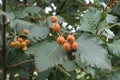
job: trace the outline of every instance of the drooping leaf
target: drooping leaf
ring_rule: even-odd
[[[77,25],[81,28],[78,29],[85,31],[92,32],[93,34],[96,30],[96,28],[98,24],[101,19],[101,15],[100,11],[95,8],[90,8],[83,16],[83,18],[81,20],[81,25]],[[94,14],[94,15],[93,16],[93,14]]]
[[[113,43],[108,44],[108,49],[112,54],[120,57],[120,40],[116,40],[118,41],[114,41]]]
[[[31,53],[35,53],[35,58],[36,66],[39,72],[40,70],[40,72],[43,71],[47,70],[47,69],[52,67],[56,64],[61,64],[63,62],[63,58],[66,56],[66,52],[62,49],[60,45],[59,45],[55,42],[50,42],[44,41],[44,42],[36,44],[37,45],[34,45],[27,50],[26,53],[29,53],[27,54]]]
[[[89,38],[91,37],[86,34],[84,34],[79,38],[78,37],[77,41],[79,45],[77,52],[75,55],[76,55],[76,60],[79,65],[82,63],[83,64],[87,66],[89,65],[93,67],[97,67],[98,68],[111,70],[111,65],[107,55],[107,53],[104,48],[103,48],[98,44],[94,38]]]
[[[49,31],[50,30],[44,27],[41,27],[37,25],[30,27],[29,30],[28,38],[35,42],[37,41],[41,41],[41,40],[46,38],[48,35]]]
[[[116,35],[112,32],[114,31],[109,30],[111,29],[105,28],[103,32],[100,34],[108,38],[109,39],[110,38],[112,38]]]
[[[115,23],[117,21],[117,17],[109,14],[108,13],[106,19],[107,23]]]

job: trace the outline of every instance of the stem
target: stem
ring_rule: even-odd
[[[57,32],[57,35],[60,36],[59,32]]]
[[[32,62],[36,61],[33,59],[29,59],[31,60],[26,60],[13,65],[8,66],[8,68],[12,68],[17,67],[23,64]]]
[[[103,13],[104,13],[109,5],[110,1],[111,0],[108,0],[108,2],[106,6],[102,12]]]
[[[60,29],[59,32],[60,36],[62,36],[62,33]]]
[[[65,74],[70,77],[71,77],[71,75],[59,66],[58,65],[54,65],[59,69]]]
[[[7,70],[7,65],[6,67],[7,62],[6,57],[6,27],[7,23],[6,25],[7,21],[6,17],[7,16],[3,15],[2,22],[3,23],[2,26],[2,54],[1,52],[2,58],[2,63],[3,61],[2,69],[3,67],[2,73],[3,71],[2,76],[2,80],[6,80]],[[2,0],[3,6],[2,4],[2,9],[5,13],[6,12],[7,2],[7,0]]]

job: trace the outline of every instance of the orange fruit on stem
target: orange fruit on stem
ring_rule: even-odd
[[[11,47],[15,47],[15,42],[11,42],[10,45]]]
[[[56,32],[58,32],[60,29],[60,25],[57,23],[52,25],[52,30]]]
[[[26,46],[26,42],[22,42],[21,45],[21,47],[25,47]]]
[[[22,48],[22,51],[26,51],[28,48],[26,46]]]
[[[75,41],[75,37],[71,34],[70,33],[67,37],[67,41],[71,43]]]
[[[30,42],[30,40],[26,39],[24,42],[27,44],[31,43]]]
[[[16,41],[15,44],[17,48],[20,48],[21,46],[20,42],[18,41]]]
[[[30,32],[26,29],[23,30],[24,35],[28,35],[29,33]]]
[[[50,21],[54,23],[57,22],[58,19],[57,16],[51,16]]]
[[[77,42],[73,42],[71,45],[71,49],[76,51],[78,48],[78,43]]]
[[[22,42],[24,40],[22,38],[18,38],[17,41]]]
[[[65,40],[66,39],[62,36],[59,36],[56,41],[60,44],[62,44],[60,45],[64,44]]]
[[[65,51],[69,51],[71,48],[70,47],[70,43],[66,42],[62,45],[62,46]]]

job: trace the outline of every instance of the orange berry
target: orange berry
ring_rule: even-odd
[[[29,31],[26,29],[23,30],[24,35],[28,35]]]
[[[26,46],[26,42],[22,42],[21,45],[21,47],[25,47]]]
[[[11,42],[10,45],[11,47],[15,47],[15,42]]]
[[[77,50],[78,48],[78,43],[77,42],[73,42],[71,45],[71,49],[73,50]]]
[[[30,42],[30,40],[26,39],[24,42],[27,44],[31,43]]]
[[[26,51],[28,48],[26,46],[22,48],[22,51]]]
[[[17,41],[22,42],[24,40],[22,38],[18,38]]]
[[[51,16],[50,20],[52,20],[50,21],[54,23],[57,22],[58,19],[57,16]]]
[[[63,43],[64,45],[65,40],[66,39],[62,36],[60,36],[57,38],[57,42],[62,45]]]
[[[67,37],[67,41],[71,43],[75,41],[75,37],[71,34],[70,33]]]
[[[70,43],[66,42],[62,45],[62,46],[65,51],[69,51],[70,49]]]
[[[56,32],[58,32],[60,29],[60,25],[57,23],[52,25],[52,30]]]
[[[18,41],[16,41],[15,44],[17,48],[20,48],[21,46],[20,42]]]

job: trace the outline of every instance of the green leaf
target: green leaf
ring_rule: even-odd
[[[108,49],[112,54],[120,57],[120,40],[117,40],[112,43],[108,44]]]
[[[24,55],[24,51],[23,53],[20,49],[13,49],[9,48],[11,49],[6,49],[8,50],[7,55],[7,59],[9,64],[16,64],[27,59],[28,59],[28,57],[25,53]]]
[[[108,13],[106,19],[107,23],[116,23],[117,19],[117,17],[109,14]]]
[[[97,27],[98,31],[97,34],[101,34],[101,31],[102,33],[105,29],[106,28],[107,28],[105,19],[104,21],[101,21]]]
[[[33,24],[27,21],[22,20],[18,19],[17,19],[13,22],[16,22],[12,24],[16,26],[14,26],[15,28],[17,33],[20,33],[18,34],[23,35],[23,31],[24,29],[28,29],[29,27],[33,26]]]
[[[39,41],[46,38],[47,37],[49,33],[49,29],[45,28],[46,27],[41,27],[37,25],[30,27],[29,30],[28,38],[35,42]]]
[[[31,26],[33,24],[29,22],[24,20],[16,19],[15,21],[19,24],[27,25]]]
[[[7,17],[11,20],[10,21],[15,19],[15,17],[14,13],[10,12],[12,13],[8,12],[10,13],[7,13]]]
[[[6,15],[6,13],[5,12],[0,10],[0,15]]]
[[[120,4],[118,2],[119,5],[114,7],[112,10],[113,13],[120,16],[120,12],[119,7],[120,9]]]
[[[30,76],[28,71],[23,69],[20,71],[19,72],[19,76],[23,79],[29,80],[29,76]]]
[[[17,18],[24,18],[28,16],[29,16],[27,12],[20,11],[16,11],[15,14]]]
[[[10,27],[13,28],[17,26],[19,26],[17,28],[18,32],[21,31],[24,29],[29,27],[33,25],[33,24],[27,21],[18,19],[14,19],[16,20],[12,20],[10,23]],[[21,33],[22,32],[20,32],[20,33]]]
[[[41,72],[42,71],[48,70],[47,69],[52,67],[57,64],[61,64],[63,62],[63,58],[66,57],[66,52],[62,49],[60,45],[59,45],[55,42],[50,42],[44,41],[44,42],[36,44],[37,45],[34,45],[27,50],[26,53],[29,53],[27,54],[31,53],[35,53],[35,60],[37,69]]]
[[[120,71],[118,74],[117,72],[115,73],[111,76],[111,80],[120,80]]]
[[[101,19],[101,12],[95,8],[90,8],[83,16],[83,18],[81,20],[81,25],[77,25],[81,27],[78,29],[85,31],[92,32],[93,34],[96,30],[96,27]],[[94,15],[93,16],[93,14],[94,14]]]
[[[36,6],[29,6],[31,7],[26,7],[24,10],[24,12],[31,13],[39,13],[41,10],[41,8]]]
[[[47,78],[53,70],[54,69],[50,69],[46,70],[42,72],[39,73],[37,77],[37,80],[46,80]]]
[[[76,63],[74,62],[76,61],[64,60],[63,65],[65,69],[65,70],[70,71],[72,71],[76,69],[77,67]]]
[[[89,34],[83,34],[79,39],[78,37],[77,41],[79,45],[77,53],[75,54],[77,63],[80,65],[83,64],[87,66],[89,66],[89,65],[93,67],[97,67],[98,68],[111,70],[111,65],[107,55],[107,53],[104,48],[102,48],[99,44],[95,39],[96,38],[93,38],[89,36],[87,35]]]

